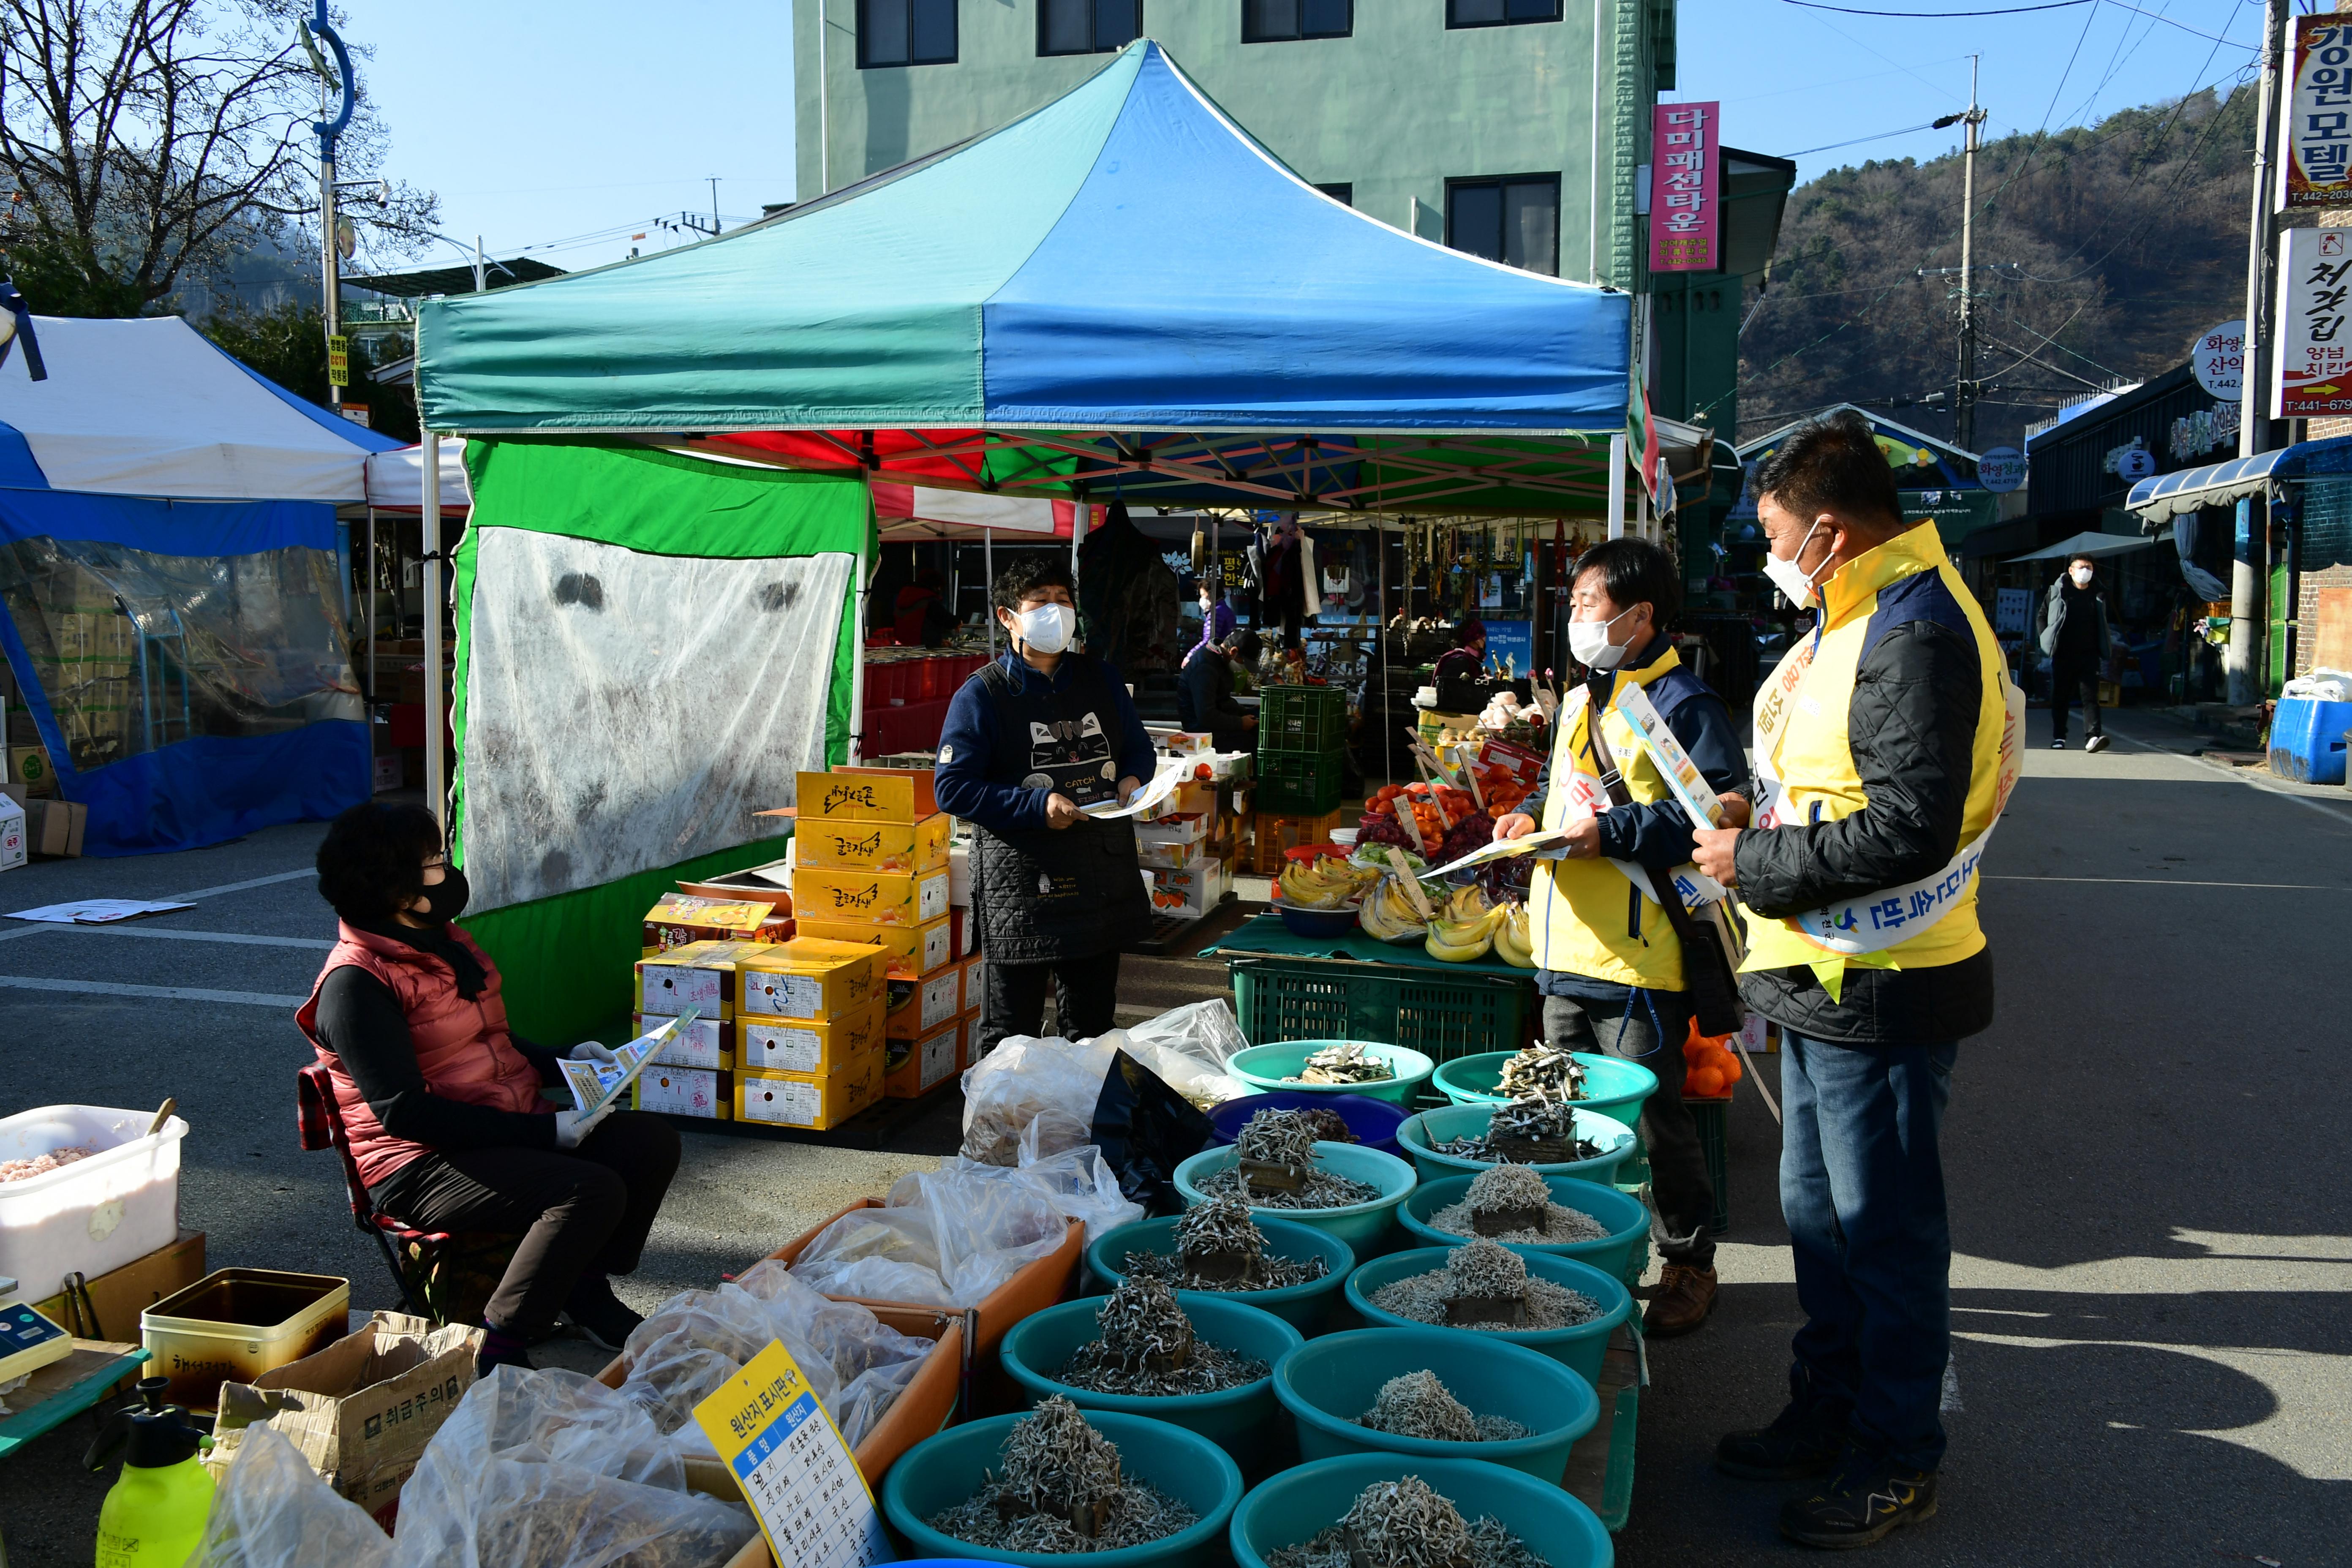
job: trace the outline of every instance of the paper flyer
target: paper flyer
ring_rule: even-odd
[[[1517,839],[1492,841],[1450,863],[1430,869],[1423,876],[1441,877],[1519,856],[1556,854],[1567,845],[1569,835],[1565,829],[1533,831]]]
[[[1160,759],[1150,780],[1145,782],[1130,800],[1123,805],[1112,800],[1080,808],[1082,816],[1097,820],[1112,820],[1150,816],[1173,796],[1185,779],[1192,775],[1198,760],[1165,758]]]
[[[696,1421],[734,1476],[761,1528],[774,1563],[797,1568],[868,1568],[893,1559],[874,1498],[855,1459],[796,1363],[781,1342],[772,1342],[693,1411]]]
[[[1724,816],[1720,802],[1697,767],[1639,685],[1628,684],[1613,704],[1619,712],[1631,725],[1668,787],[1696,826],[1720,826]]]
[[[106,924],[195,907],[193,902],[166,900],[155,901],[108,899],[93,899],[10,912],[7,918],[36,922],[67,924]]]
[[[579,1116],[587,1118],[626,1093],[636,1078],[670,1040],[684,1031],[700,1015],[691,1006],[674,1017],[666,1018],[651,1031],[614,1048],[615,1063],[566,1059],[557,1063],[568,1088],[572,1090]]]

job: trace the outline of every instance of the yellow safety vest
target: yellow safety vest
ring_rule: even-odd
[[[1616,866],[1605,859],[1538,860],[1529,895],[1534,952],[1539,968],[1647,989],[1678,992],[1685,989],[1681,947],[1661,907],[1642,893]],[[1610,704],[1600,718],[1603,736],[1632,800],[1647,805],[1669,798],[1668,787],[1613,703],[1627,685],[1645,686],[1682,665],[1671,645],[1663,655],[1640,669],[1617,671],[1610,689]],[[1587,701],[1562,723],[1551,754],[1543,829],[1566,826],[1580,774],[1599,811],[1609,808],[1599,782],[1601,771],[1588,729],[1594,716]]]
[[[2006,704],[2006,660],[1977,600],[1948,558],[1933,523],[1923,523],[1847,563],[1820,586],[1823,617],[1819,636],[1800,637],[1756,696],[1759,768],[1779,777],[1783,790],[1780,813],[1785,822],[1837,821],[1870,805],[1849,746],[1849,709],[1858,667],[1882,594],[1919,573],[1937,572],[1974,633],[1980,665],[1981,694],[1960,843],[1967,845],[1985,831],[1996,816]],[[1836,996],[1846,967],[1925,968],[1953,964],[1984,947],[1973,880],[1964,894],[1916,934],[1879,952],[1841,956],[1807,939],[1793,921],[1747,914],[1748,950],[1743,971],[1811,966]],[[1782,727],[1768,756],[1762,735],[1776,724]]]

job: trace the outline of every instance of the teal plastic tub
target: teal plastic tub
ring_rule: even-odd
[[[1355,1268],[1355,1257],[1348,1244],[1328,1232],[1260,1212],[1254,1217],[1273,1256],[1297,1262],[1320,1256],[1328,1268],[1324,1278],[1298,1285],[1266,1290],[1212,1292],[1217,1299],[1240,1302],[1276,1316],[1307,1334],[1321,1329],[1340,1301],[1343,1279]],[[1174,1253],[1176,1218],[1139,1221],[1107,1233],[1088,1247],[1086,1256],[1090,1289],[1104,1292],[1114,1289],[1126,1278],[1122,1260],[1131,1252]]]
[[[1436,1068],[1433,1059],[1420,1051],[1391,1044],[1312,1039],[1252,1046],[1234,1053],[1226,1061],[1227,1072],[1260,1090],[1362,1095],[1401,1105],[1411,1105],[1417,1091],[1431,1080]],[[1387,1061],[1396,1076],[1392,1079],[1366,1083],[1322,1085],[1286,1081],[1288,1077],[1301,1071],[1307,1055],[1340,1044],[1360,1044],[1366,1054]]]
[[[1324,1336],[1292,1351],[1275,1369],[1274,1394],[1296,1422],[1301,1459],[1310,1461],[1348,1454],[1383,1453],[1409,1458],[1483,1460],[1511,1468],[1557,1486],[1561,1481],[1570,1449],[1599,1420],[1599,1401],[1591,1385],[1570,1368],[1536,1352],[1458,1331],[1419,1327],[1370,1329]],[[1474,1414],[1508,1418],[1529,1428],[1528,1437],[1495,1442],[1439,1441],[1394,1435],[1359,1425],[1354,1418],[1370,1409],[1383,1384],[1399,1374],[1428,1370]]]
[[[1360,1260],[1381,1251],[1394,1225],[1395,1214],[1416,1185],[1415,1168],[1394,1157],[1355,1145],[1319,1141],[1314,1146],[1316,1166],[1335,1174],[1371,1184],[1380,1189],[1380,1197],[1364,1203],[1318,1210],[1251,1207],[1254,1219],[1280,1218],[1321,1231],[1344,1243]],[[1181,1163],[1175,1173],[1175,1184],[1188,1208],[1211,1201],[1193,1183],[1234,1165],[1239,1158],[1234,1146],[1209,1149]]]
[[[1510,1244],[1516,1251],[1576,1258],[1623,1280],[1631,1274],[1649,1230],[1650,1215],[1642,1201],[1612,1187],[1571,1177],[1546,1176],[1555,1202],[1587,1214],[1610,1229],[1610,1235],[1600,1239],[1567,1243]],[[1463,1201],[1475,1176],[1460,1175],[1422,1182],[1399,1212],[1399,1222],[1418,1246],[1457,1247],[1473,1238],[1438,1230],[1430,1221],[1441,1211]]]
[[[1659,1087],[1656,1076],[1647,1066],[1596,1053],[1570,1053],[1585,1069],[1589,1098],[1573,1102],[1579,1107],[1632,1126],[1637,1123],[1643,1103]],[[1498,1089],[1502,1068],[1517,1052],[1490,1052],[1462,1058],[1442,1064],[1433,1074],[1433,1085],[1454,1104],[1503,1103],[1507,1098]]]
[[[1606,1530],[1589,1508],[1557,1485],[1488,1461],[1367,1454],[1325,1458],[1285,1472],[1253,1489],[1231,1517],[1231,1554],[1238,1568],[1266,1568],[1267,1555],[1304,1542],[1339,1523],[1363,1490],[1376,1483],[1415,1475],[1454,1503],[1467,1521],[1492,1515],[1554,1568],[1613,1568],[1613,1547]]]
[[[1482,1104],[1439,1107],[1421,1112],[1401,1124],[1396,1137],[1422,1178],[1430,1180],[1484,1172],[1491,1163],[1436,1152],[1433,1145],[1485,1133],[1496,1105]],[[1628,1125],[1579,1108],[1573,1113],[1575,1134],[1601,1147],[1603,1154],[1582,1161],[1534,1163],[1529,1167],[1548,1176],[1561,1175],[1600,1184],[1611,1184],[1618,1169],[1639,1147],[1636,1136]]]
[[[1057,1394],[1086,1410],[1107,1410],[1166,1421],[1210,1439],[1247,1468],[1261,1465],[1283,1434],[1279,1405],[1274,1394],[1271,1368],[1306,1341],[1296,1327],[1272,1314],[1209,1292],[1178,1291],[1176,1300],[1193,1323],[1198,1341],[1266,1363],[1268,1375],[1238,1387],[1215,1393],[1155,1397],[1097,1393],[1059,1382],[1056,1374],[1077,1349],[1099,1338],[1096,1317],[1106,1298],[1089,1298],[1048,1308],[1013,1325],[1000,1343],[1003,1366],[1034,1405]]]
[[[919,1443],[899,1458],[885,1475],[881,1501],[889,1526],[915,1556],[978,1559],[1034,1568],[1066,1568],[1078,1560],[1096,1568],[1215,1568],[1224,1561],[1227,1529],[1244,1491],[1240,1470],[1224,1450],[1198,1434],[1160,1420],[1108,1411],[1087,1411],[1087,1419],[1119,1449],[1123,1474],[1181,1501],[1198,1516],[1197,1523],[1158,1542],[1074,1558],[1068,1554],[1017,1552],[982,1548],[931,1529],[924,1521],[972,1497],[1001,1465],[1000,1449],[1017,1415],[1003,1415],[950,1428]]]
[[[1588,1384],[1597,1384],[1610,1336],[1631,1312],[1632,1298],[1624,1283],[1601,1270],[1574,1259],[1523,1253],[1529,1274],[1582,1293],[1601,1304],[1601,1315],[1587,1323],[1553,1330],[1486,1330],[1425,1325],[1373,1307],[1371,1296],[1394,1280],[1445,1268],[1452,1248],[1433,1247],[1401,1251],[1359,1266],[1342,1288],[1348,1301],[1371,1327],[1423,1328],[1517,1345],[1550,1357],[1580,1374]]]

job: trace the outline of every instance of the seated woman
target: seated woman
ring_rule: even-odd
[[[418,1230],[511,1233],[523,1237],[484,1314],[480,1372],[501,1363],[530,1366],[526,1346],[553,1331],[559,1312],[602,1348],[616,1351],[641,1319],[614,1294],[608,1276],[633,1271],[680,1158],[678,1134],[656,1115],[606,1110],[586,1119],[541,1099],[541,1085],[561,1081],[557,1055],[515,1037],[508,1027],[499,969],[454,921],[468,900],[464,871],[447,865],[437,824],[423,806],[363,803],[335,819],[316,855],[320,893],[339,914],[339,939],[297,1021],[330,1072],[353,1158],[375,1207]],[[604,1046],[575,1047],[574,1059],[611,1059]]]

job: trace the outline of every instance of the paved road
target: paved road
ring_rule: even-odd
[[[2352,793],[2260,787],[2184,756],[2186,734],[2125,717],[2110,753],[2036,752],[1993,853],[1984,907],[2000,963],[2000,1022],[1963,1048],[1947,1138],[1953,1195],[1959,1395],[1942,1517],[1880,1552],[1886,1563],[1983,1565],[2352,1562],[2352,1191],[2345,1181],[2344,957],[2352,918]],[[362,1308],[389,1304],[383,1268],[349,1222],[337,1171],[294,1147],[290,1075],[307,1054],[287,1016],[320,963],[329,918],[304,873],[321,829],[299,826],[206,851],[151,859],[46,863],[0,878],[0,910],[73,897],[201,894],[194,909],[112,934],[0,925],[0,1114],[55,1101],[142,1107],[175,1094],[188,1120],[183,1216],[209,1234],[212,1260],[343,1274]],[[1743,1091],[1733,1119],[1732,1230],[1721,1252],[1725,1299],[1703,1334],[1654,1348],[1633,1523],[1618,1542],[1625,1564],[1744,1564],[1791,1559],[1771,1530],[1776,1490],[1718,1479],[1706,1463],[1717,1432],[1773,1414],[1796,1312],[1774,1192],[1775,1130],[1759,1100]],[[623,1287],[638,1306],[730,1268],[922,1159],[697,1137],[641,1276]],[[89,1429],[79,1425],[0,1466],[0,1521],[17,1568],[88,1564],[102,1483],[73,1465]],[[1181,1000],[1182,965],[1157,965],[1129,1002],[1158,1008]],[[559,1345],[550,1360],[593,1366],[593,1352]]]

